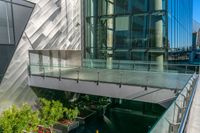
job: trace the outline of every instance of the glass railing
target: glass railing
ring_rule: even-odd
[[[82,59],[82,51],[64,50],[30,50],[29,53],[30,66],[29,73],[31,75],[36,75],[46,77],[53,77],[63,79],[65,78],[80,81],[93,81],[98,84],[102,82],[107,83],[112,83],[117,84],[121,87],[123,85],[129,85],[146,86],[159,88],[176,89],[183,89],[185,85],[193,73],[199,72],[200,67],[196,65],[184,64],[171,64],[166,62],[159,64],[153,61],[149,62],[142,61],[120,60],[114,60],[110,59],[106,60],[94,59]]]
[[[159,72],[138,71],[128,70],[105,69],[89,68],[80,67],[72,66],[60,66],[38,65],[33,65],[33,64],[29,66],[29,75],[32,75],[46,77],[51,77],[55,78],[64,79],[77,80],[77,82],[82,81],[87,81],[96,82],[97,84],[102,83],[109,83],[116,84],[120,87],[123,85],[129,85],[144,86],[160,88],[169,89],[183,89],[185,85],[188,81],[191,78],[192,74],[179,73]]]
[[[83,59],[82,63],[84,68],[94,68],[111,69],[127,70],[144,71],[149,71],[156,72],[160,72],[159,68],[158,70],[159,65],[157,62],[153,61],[147,62],[149,61],[140,61],[122,60],[113,60],[109,62],[109,61],[97,59]],[[161,67],[162,67],[163,72],[183,73],[189,73],[193,74],[194,73],[198,73],[200,66],[196,65],[184,64],[171,64],[166,62],[164,63],[163,63]]]
[[[180,126],[183,121],[185,114],[189,108],[189,103],[192,99],[191,98],[193,94],[194,94],[196,81],[198,77],[196,76],[198,75],[193,75],[191,79],[190,79],[188,83],[177,97],[176,99],[167,110],[161,118],[155,125],[150,132],[151,133],[178,133],[179,131]]]

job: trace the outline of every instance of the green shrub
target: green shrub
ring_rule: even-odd
[[[52,127],[58,120],[64,117],[64,114],[67,116],[65,117],[71,121],[76,120],[74,119],[78,117],[79,111],[77,107],[73,109],[69,109],[65,108],[61,102],[52,100],[52,101],[47,100],[43,98],[41,98],[39,104],[39,110],[37,111],[33,111],[30,105],[26,104],[22,104],[24,105],[20,108],[19,108],[14,105],[7,110],[6,110],[1,114],[0,119],[0,133],[2,132],[5,133],[20,133],[24,130],[28,132],[34,131],[37,130],[37,126],[40,125],[44,126],[46,128]]]
[[[77,107],[73,109],[67,109],[66,107],[65,112],[66,116],[68,120],[73,121],[76,119],[79,114],[79,111]]]
[[[43,98],[39,100],[41,101],[40,102],[41,106],[39,110],[40,114],[40,125],[42,125],[46,127],[50,127],[54,125],[59,119],[63,118],[63,114],[65,110],[62,103],[58,101],[53,101],[55,100],[50,101]]]
[[[38,112],[36,111],[32,111],[32,107],[27,104],[25,104],[20,108],[18,108],[14,105],[7,110],[6,110],[1,114],[0,119],[0,126],[3,130],[4,133],[20,133],[24,130],[28,131],[29,132],[37,129],[37,126],[39,122],[38,116]]]

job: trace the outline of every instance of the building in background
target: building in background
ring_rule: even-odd
[[[200,29],[197,29],[199,30],[195,30],[197,31],[192,33],[194,34],[191,35],[193,35],[192,50],[190,56],[190,63],[193,64],[200,64]]]
[[[198,32],[193,32],[193,40],[192,44],[193,46],[193,50],[195,50],[200,49],[200,29],[198,30],[196,31]]]
[[[195,32],[199,32],[198,31],[200,28],[200,23],[197,21],[193,19],[193,24],[192,22],[193,29],[193,33]]]
[[[158,65],[158,69],[162,70],[163,69],[162,65],[169,60],[179,60],[179,58],[174,58],[171,55],[181,52],[187,51],[188,49],[192,47],[192,0],[176,0],[178,1],[170,0],[100,0],[102,1],[94,0],[84,0],[85,14],[85,45],[84,50],[86,59],[101,59],[106,60],[109,68],[112,60],[125,60],[153,62],[155,61]]]

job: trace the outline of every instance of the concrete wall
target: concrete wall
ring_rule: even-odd
[[[14,103],[16,104],[20,104],[24,102],[31,102],[37,98],[33,91],[28,87],[27,79],[28,75],[27,73],[28,57],[28,50],[37,49],[35,50],[50,49],[60,49],[81,50],[81,29],[80,0],[27,0],[34,3],[37,4],[36,5],[30,20],[29,21],[25,31],[16,50],[11,62],[8,68],[1,84],[0,85],[0,112]]]

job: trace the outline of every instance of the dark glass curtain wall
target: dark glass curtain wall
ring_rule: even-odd
[[[185,50],[191,46],[192,36],[191,32],[192,12],[192,0],[84,0],[85,20],[85,58],[90,59],[103,59],[108,60],[110,57],[113,60],[123,60],[146,61],[155,61],[159,60],[166,61],[168,60],[168,53],[173,49],[185,49]]]

